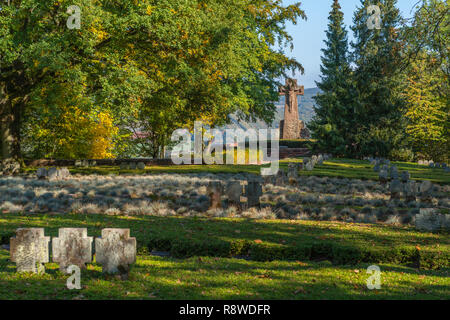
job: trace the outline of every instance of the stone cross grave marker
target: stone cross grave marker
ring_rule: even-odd
[[[92,247],[93,237],[87,237],[87,228],[59,228],[59,238],[52,238],[52,248],[53,262],[59,263],[60,269],[63,273],[68,273],[67,268],[71,265],[75,265],[82,269],[86,268],[85,264],[92,262]]]
[[[280,124],[280,139],[297,139],[301,138],[301,131],[304,127],[303,121],[299,120],[298,105],[298,95],[304,95],[304,87],[298,85],[296,79],[286,79],[286,84],[279,89],[279,94],[285,96],[285,107],[284,120]]]
[[[45,237],[44,228],[20,228],[16,230],[16,236],[10,239],[10,249],[11,261],[16,263],[17,267],[17,272],[23,272],[44,273],[45,271],[43,264],[49,262],[49,245],[50,237]]]
[[[96,260],[97,262],[102,265],[104,273],[113,274],[119,274],[123,276],[127,276],[129,272],[131,264],[135,263],[136,259],[136,238],[130,238],[130,229],[121,229],[107,228],[102,230],[102,234],[101,238],[95,238]]]

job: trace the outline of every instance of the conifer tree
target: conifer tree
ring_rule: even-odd
[[[347,33],[343,22],[344,16],[338,0],[333,0],[332,9],[329,16],[328,30],[326,32],[327,39],[325,41],[326,47],[322,50],[321,81],[316,83],[321,92],[314,98],[317,104],[315,107],[315,116],[309,126],[312,131],[313,138],[317,139],[317,144],[318,148],[339,155],[347,155],[351,149],[348,144],[351,139],[353,127],[352,122],[354,118],[353,111],[354,89],[351,82],[351,70],[348,55],[348,42]]]
[[[405,135],[405,120],[402,114],[404,107],[404,102],[401,95],[401,88],[404,77],[401,67],[403,45],[400,39],[400,26],[402,19],[396,5],[397,0],[380,0],[377,4],[381,10],[381,18],[380,29],[369,28],[367,22],[372,14],[367,12],[369,6],[375,4],[371,0],[361,0],[361,6],[355,13],[353,20],[354,24],[352,28],[355,40],[352,44],[353,52],[353,62],[355,66],[353,77],[357,90],[358,97],[354,104],[356,112],[355,117],[357,124],[357,134],[354,141],[355,153],[361,157],[370,155],[388,157],[394,152],[404,147],[407,142]]]

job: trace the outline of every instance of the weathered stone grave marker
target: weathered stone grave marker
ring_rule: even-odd
[[[102,230],[102,234],[101,238],[96,238],[95,241],[96,259],[97,263],[101,264],[103,268],[103,272],[109,274],[119,274],[125,280],[128,276],[131,264],[135,263],[136,259],[136,238],[130,238],[130,229],[121,229],[107,228]]]
[[[71,265],[76,265],[81,269],[85,269],[85,264],[92,262],[92,247],[93,237],[87,237],[87,228],[61,228],[59,231],[59,238],[52,238],[52,250],[53,262],[59,263],[60,269],[63,273],[68,273],[67,268]]]
[[[44,228],[20,228],[16,230],[16,236],[10,239],[10,249],[11,261],[16,263],[17,267],[17,272],[24,272],[43,273],[45,272],[45,268],[43,264],[49,262],[49,245],[50,237],[45,237]]]
[[[250,180],[245,186],[245,195],[247,199],[247,206],[248,208],[253,207],[259,207],[260,205],[260,197],[263,195],[261,183],[258,181]]]
[[[297,163],[289,163],[288,166],[288,175],[289,183],[292,184],[296,183],[298,178],[298,172],[300,168],[300,165]]]
[[[208,184],[208,187],[207,192],[210,199],[210,208],[208,209],[214,209],[221,208],[222,206],[221,199],[223,192],[223,186],[221,182],[219,181],[213,181]]]

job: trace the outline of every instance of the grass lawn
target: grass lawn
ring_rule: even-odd
[[[235,173],[246,172],[256,174],[260,174],[260,170],[261,166],[255,165],[176,165],[172,166],[152,166],[148,167],[144,170],[122,170],[117,166],[103,166],[84,168],[69,167],[72,174],[98,174],[102,175],[113,174],[134,174],[157,173],[198,173],[202,172],[217,173]],[[317,167],[312,171],[301,170],[299,175],[307,175],[337,177],[342,178],[357,179],[378,180],[378,173],[373,171],[373,168],[368,161],[345,159],[332,159]],[[431,168],[413,163],[399,162],[391,162],[398,167],[399,171],[409,171],[411,175],[411,179],[418,180],[429,180],[436,183],[445,184],[450,184],[450,173],[445,173],[443,169]],[[285,159],[280,161],[280,167],[286,169],[289,162],[302,162],[302,159]],[[30,167],[24,170],[27,172],[34,172],[37,168]]]
[[[332,221],[262,220],[227,218],[138,216],[110,216],[98,214],[67,214],[61,215],[0,213],[0,244],[7,244],[17,228],[30,227],[44,228],[47,236],[57,236],[59,227],[87,227],[89,236],[100,236],[102,228],[129,228],[138,245],[138,260],[126,282],[101,273],[101,267],[93,262],[82,274],[82,290],[68,290],[65,285],[67,276],[59,273],[57,263],[46,264],[47,275],[15,274],[15,265],[9,261],[9,252],[0,248],[0,299],[450,299],[450,238],[448,233],[434,233],[420,232],[409,226],[395,226],[384,224],[349,223]],[[141,170],[121,170],[117,167],[69,168],[73,174],[102,174],[189,173],[195,172],[228,173],[246,172],[259,174],[260,166],[229,165],[219,166],[187,166],[154,166]],[[327,162],[311,171],[301,171],[300,175],[308,175],[377,180],[378,176],[367,161],[336,159]],[[414,180],[428,180],[442,184],[450,184],[450,176],[441,169],[433,169],[411,163],[395,163],[400,171],[408,170]],[[370,275],[365,272],[369,265],[379,265],[382,272],[382,290],[369,290],[365,283]],[[171,252],[167,258],[150,255],[151,250]],[[287,167],[288,162],[302,161],[302,159],[280,161],[281,168]],[[31,171],[37,168],[26,168]]]
[[[255,261],[290,260],[307,260],[311,261],[330,260],[336,265],[367,263],[375,264],[384,263],[404,264],[425,269],[444,269],[450,267],[450,238],[444,233],[438,234],[419,232],[410,227],[398,227],[379,224],[355,224],[340,222],[285,220],[263,220],[220,218],[134,216],[76,215],[72,214],[51,216],[39,214],[28,215],[2,214],[0,218],[0,234],[2,243],[7,244],[17,228],[26,227],[37,227],[44,228],[47,236],[57,236],[59,227],[86,227],[90,236],[101,236],[101,228],[130,228],[131,236],[136,237],[140,254],[145,254],[151,251],[167,251],[175,258],[186,258],[196,256],[204,256],[228,258],[243,256]]]
[[[170,241],[201,242],[229,242],[237,240],[244,240],[264,245],[275,246],[294,246],[300,244],[315,244],[325,242],[331,242],[354,247],[369,247],[384,249],[407,246],[412,247],[418,246],[423,250],[440,250],[450,252],[450,239],[447,234],[436,234],[416,231],[413,227],[405,227],[377,224],[371,224],[319,221],[283,220],[264,220],[221,218],[136,216],[79,215],[75,214],[55,215],[35,214],[31,215],[9,214],[1,214],[0,219],[0,235],[5,243],[9,243],[9,237],[14,235],[16,229],[23,227],[34,227],[45,228],[46,235],[57,236],[58,228],[69,227],[80,227],[87,228],[90,236],[100,236],[102,228],[129,228],[132,236],[137,238],[138,245],[143,246],[154,244],[158,250],[169,251],[171,247],[165,247]]]
[[[434,271],[421,271],[403,266],[381,265],[381,290],[369,290],[366,285],[369,275],[365,272],[369,264],[363,264],[356,266],[333,266],[328,262],[272,261],[266,263],[226,258],[198,257],[182,260],[151,256],[139,256],[132,270],[128,281],[123,281],[102,275],[100,266],[96,264],[89,264],[86,271],[82,271],[81,282],[82,290],[70,290],[66,288],[67,276],[60,273],[57,264],[46,264],[46,275],[16,274],[14,265],[8,260],[9,252],[0,249],[0,299],[448,299],[450,295],[450,270]]]

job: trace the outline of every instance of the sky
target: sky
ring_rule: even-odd
[[[293,57],[302,64],[305,70],[304,75],[298,74],[295,75],[301,85],[307,88],[312,88],[316,87],[315,81],[320,81],[321,49],[324,47],[325,33],[328,23],[328,18],[333,0],[297,0],[302,3],[301,7],[305,12],[308,18],[307,21],[302,20],[296,25],[290,24],[287,26],[288,32],[292,35],[294,42],[294,48],[292,52],[288,47],[285,52],[289,57]],[[345,25],[349,35],[349,42],[354,38],[349,27],[351,26],[354,12],[360,5],[360,0],[341,0],[340,2],[344,16]],[[408,18],[412,17],[412,9],[417,0],[398,0],[397,6],[400,10],[403,17]],[[298,1],[293,0],[285,0],[283,3],[287,5]],[[374,1],[374,5],[378,1]]]

